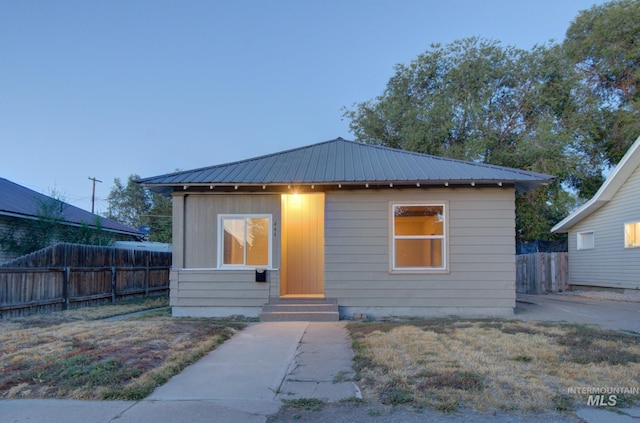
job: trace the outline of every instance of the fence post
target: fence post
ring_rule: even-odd
[[[111,266],[111,297],[112,303],[115,303],[116,301],[116,268],[115,266]]]
[[[150,268],[150,257],[151,253],[147,251],[145,262],[146,260],[145,275],[145,297],[149,297],[149,288]]]
[[[63,310],[67,310],[69,306],[69,291],[70,271],[70,267],[66,265],[63,269],[63,299],[64,301],[62,306]]]

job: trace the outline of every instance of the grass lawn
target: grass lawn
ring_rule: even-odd
[[[355,368],[359,384],[366,398],[386,404],[407,404],[417,408],[431,407],[441,411],[454,411],[460,407],[468,407],[482,411],[499,410],[510,411],[571,410],[578,405],[586,405],[588,395],[572,393],[567,389],[586,387],[616,387],[640,389],[640,335],[601,330],[589,326],[542,322],[530,322],[499,320],[460,320],[438,319],[402,322],[374,322],[352,323],[347,326],[353,340]],[[622,394],[617,396],[617,406],[624,407],[640,401],[640,395]]]
[[[167,309],[113,322],[96,319],[165,305],[167,299],[150,299],[141,301],[4,320],[0,320],[0,398],[53,398],[138,400],[148,396],[154,389],[222,343],[245,325],[240,322],[227,322],[213,319],[171,318]]]

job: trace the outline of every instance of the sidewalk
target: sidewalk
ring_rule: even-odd
[[[0,414],[3,422],[19,423],[26,422],[53,423],[63,421],[70,423],[103,422],[134,423],[183,422],[196,423],[213,421],[217,423],[236,422],[265,422],[268,416],[278,412],[284,399],[307,398],[311,397],[333,402],[359,395],[358,387],[351,382],[344,382],[352,375],[351,364],[352,353],[343,322],[319,323],[297,322],[256,324],[249,326],[202,359],[174,377],[145,400],[137,402],[115,401],[21,400],[0,400]]]

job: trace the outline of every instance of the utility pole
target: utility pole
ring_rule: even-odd
[[[94,177],[88,177],[88,179],[92,181],[92,204],[91,211],[92,215],[94,213],[95,197],[95,186],[96,182],[98,182],[102,183],[102,181],[100,180],[98,180]]]

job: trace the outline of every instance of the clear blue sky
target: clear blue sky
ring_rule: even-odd
[[[96,186],[96,212],[107,212],[106,198],[116,177],[124,181],[132,172],[144,177],[233,161],[336,138],[353,139],[341,109],[380,95],[398,63],[408,63],[435,43],[443,44],[475,35],[526,49],[553,39],[561,42],[570,23],[580,11],[604,1],[592,0],[206,0],[199,1],[129,0],[0,0],[0,176],[48,195],[55,188],[69,203],[91,210],[91,176],[104,181]]]

